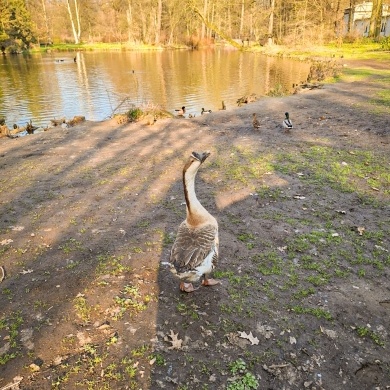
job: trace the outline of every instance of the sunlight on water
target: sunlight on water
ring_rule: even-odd
[[[199,115],[202,108],[214,110],[220,109],[223,100],[228,108],[237,107],[236,100],[246,94],[254,93],[264,95],[279,85],[291,92],[293,83],[298,83],[306,79],[310,65],[301,62],[230,50],[178,51],[129,52],[96,52],[60,53],[25,55],[8,55],[0,57],[0,116],[4,116],[9,127],[15,123],[22,127],[31,119],[34,125],[47,126],[53,118],[63,118],[70,119],[76,115],[83,115],[89,120],[104,120],[114,113],[123,112],[133,104],[137,105],[144,104],[157,105],[173,113],[182,106],[186,107],[187,114]]]

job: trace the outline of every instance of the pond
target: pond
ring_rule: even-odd
[[[47,126],[51,119],[65,118],[70,119],[77,115],[85,116],[89,120],[101,121],[116,113],[125,112],[132,104],[158,106],[172,113],[185,105],[187,114],[200,115],[201,109],[216,110],[221,109],[223,100],[227,108],[237,107],[237,99],[247,94],[265,95],[273,89],[282,87],[291,92],[292,86],[305,80],[309,71],[309,64],[288,59],[269,57],[260,54],[224,49],[205,49],[196,51],[173,50],[157,51],[77,52],[0,56],[0,117],[4,115],[8,128],[15,124],[23,127],[31,119],[35,126]]]

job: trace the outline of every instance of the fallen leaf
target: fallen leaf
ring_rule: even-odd
[[[333,330],[322,328],[320,325],[320,328],[321,332],[328,336],[329,338],[334,339],[337,337],[337,333]]]
[[[258,324],[257,323],[256,331],[266,338],[266,339],[270,339],[274,334],[271,327],[266,325]]]
[[[5,271],[3,266],[0,266],[1,275],[0,278],[0,284],[5,278]]]
[[[306,198],[304,197],[306,196],[297,195],[293,196],[294,199],[298,199],[302,200]]]
[[[13,240],[11,239],[5,239],[1,241],[0,244],[0,245],[5,246],[3,245],[7,245],[13,242]]]
[[[377,191],[381,191],[379,189],[375,187],[371,187],[372,190]]]
[[[36,372],[40,371],[40,367],[37,365],[33,363],[31,364],[29,365],[31,366],[29,366],[32,372]]]
[[[25,274],[29,274],[33,272],[33,270],[31,269],[26,269],[28,270],[23,270],[20,272],[19,273],[23,275]]]
[[[167,349],[181,349],[183,341],[184,340],[179,339],[178,337],[178,333],[176,334],[172,331],[174,330],[170,330],[170,334],[167,336],[171,338],[172,339],[167,341],[171,342],[172,346]]]
[[[363,227],[357,227],[357,232],[358,230],[359,235],[363,235],[363,234],[365,230],[365,228]]]
[[[240,332],[239,330],[239,337],[246,339],[248,339],[251,343],[253,345],[257,345],[259,344],[259,340],[258,338],[253,336],[252,332],[251,331],[248,335],[246,332]]]
[[[10,228],[14,231],[20,231],[24,230],[24,227],[22,226],[10,226]]]
[[[291,336],[289,338],[290,345],[291,343],[292,345],[297,343],[297,341],[295,337]]]

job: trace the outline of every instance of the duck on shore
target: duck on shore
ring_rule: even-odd
[[[260,123],[257,118],[256,115],[256,113],[253,113],[253,117],[252,122],[253,126],[255,129],[259,129],[260,127]]]
[[[289,130],[293,128],[293,126],[292,122],[289,117],[289,113],[287,111],[285,114],[285,119],[283,121],[282,126],[284,127],[285,131],[285,132],[289,132]]]

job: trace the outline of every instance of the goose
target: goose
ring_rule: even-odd
[[[175,109],[176,113],[177,111],[177,116],[184,116],[184,115],[186,111],[185,106],[184,106],[182,107],[180,108],[182,109]]]
[[[202,107],[201,115],[208,114],[212,112],[211,110],[206,110],[203,108]]]
[[[285,114],[285,119],[283,120],[283,124],[282,124],[285,129],[287,129],[284,131],[288,131],[293,128],[293,125],[290,119],[289,118],[289,114],[287,111]]]
[[[203,277],[202,285],[207,286],[215,285],[221,283],[218,280],[209,278],[210,274],[217,263],[218,257],[219,240],[218,235],[218,224],[216,219],[202,206],[195,193],[195,179],[198,169],[211,153],[207,151],[202,153],[193,152],[183,169],[183,183],[186,206],[186,218],[179,226],[177,235],[170,254],[170,260],[171,272],[177,276],[180,280],[180,290],[189,293],[198,289],[193,286],[193,283],[199,281]]]
[[[260,124],[256,116],[256,113],[253,113],[253,117],[252,122],[253,126],[255,129],[259,129],[260,128]]]

